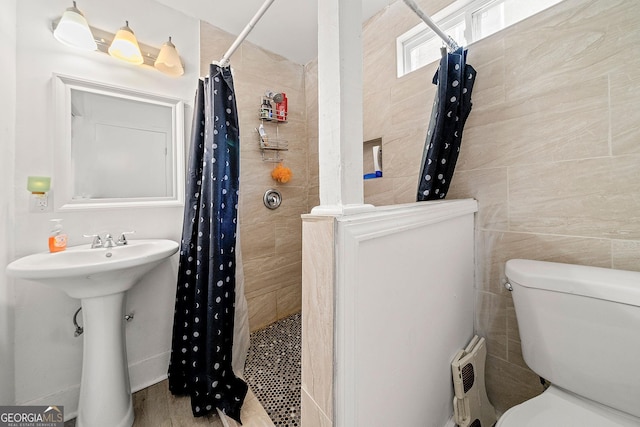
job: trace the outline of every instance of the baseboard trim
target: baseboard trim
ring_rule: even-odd
[[[132,393],[139,391],[166,379],[170,352],[165,352],[146,359],[129,365],[129,371]],[[65,421],[72,419],[77,417],[79,396],[80,392],[80,383],[66,389],[57,391],[48,395],[31,400],[17,403],[18,405],[39,406],[46,406],[55,405],[64,406],[64,417]]]

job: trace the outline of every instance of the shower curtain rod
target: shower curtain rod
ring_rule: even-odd
[[[451,51],[455,51],[459,48],[458,44],[454,40],[454,39],[443,32],[433,20],[422,11],[416,3],[412,0],[403,0],[405,4],[415,12],[447,45]]]
[[[230,58],[254,27],[275,0],[266,0],[243,30],[238,36],[220,60],[221,61],[212,61],[212,63],[223,67],[228,65]],[[460,48],[453,38],[444,33],[430,17],[425,14],[413,0],[403,0],[405,4],[433,30],[445,43],[452,52]]]
[[[238,36],[220,60],[221,61],[214,61],[211,63],[224,67],[228,65],[230,58],[251,31],[267,10],[275,0],[266,0],[243,30]]]

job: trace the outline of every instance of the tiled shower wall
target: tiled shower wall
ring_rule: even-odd
[[[490,400],[502,411],[542,391],[538,378],[526,366],[522,358],[516,320],[511,297],[504,289],[504,262],[510,258],[528,258],[633,270],[640,270],[640,90],[640,3],[621,0],[566,0],[555,7],[470,46],[468,61],[479,71],[473,95],[474,106],[466,126],[459,161],[448,198],[476,197],[480,206],[476,224],[476,331],[488,339],[487,381]],[[383,137],[384,178],[365,181],[365,202],[381,205],[414,201],[420,160],[435,88],[430,82],[438,64],[433,64],[401,78],[396,78],[395,37],[419,22],[402,2],[396,2],[370,20],[364,27],[364,140]],[[448,5],[450,1],[420,2],[429,15]]]
[[[240,235],[245,278],[245,293],[248,302],[250,329],[254,330],[301,310],[301,244],[302,236],[300,215],[308,212],[308,153],[304,71],[303,67],[245,41],[231,59],[240,124],[241,150]],[[256,130],[260,123],[258,116],[261,96],[268,89],[274,92],[285,92],[288,98],[289,114],[288,123],[278,125],[278,136],[289,141],[289,150],[283,153],[284,165],[292,169],[293,177],[289,183],[279,184],[271,178],[270,174],[275,163],[263,162]],[[219,60],[236,37],[201,21],[201,75],[207,75],[211,60]],[[263,193],[270,188],[279,189],[283,198],[282,206],[275,210],[269,210],[263,204]],[[265,123],[265,128],[270,135],[275,136],[275,125]]]
[[[320,205],[319,194],[319,155],[318,150],[319,134],[318,88],[318,63],[317,58],[305,65],[305,92],[307,116],[307,129],[309,160],[308,176],[309,180],[308,207],[309,213],[313,207]]]

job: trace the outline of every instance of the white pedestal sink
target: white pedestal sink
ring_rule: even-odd
[[[70,296],[81,300],[84,325],[83,364],[77,422],[76,427],[132,427],[134,417],[128,371],[124,331],[124,308],[125,294],[142,276],[178,250],[178,242],[161,239],[144,240],[130,240],[126,246],[91,249],[89,245],[70,247],[66,251],[55,253],[40,253],[21,258],[8,265],[6,272],[10,275],[39,282],[61,290]]]

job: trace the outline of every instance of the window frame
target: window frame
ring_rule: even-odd
[[[469,46],[477,41],[490,36],[512,25],[562,2],[564,0],[558,0],[554,3],[543,8],[533,14],[505,26],[499,30],[485,36],[480,36],[481,28],[477,13],[489,8],[495,4],[504,3],[510,0],[458,0],[432,16],[432,20],[446,33],[448,29],[453,27],[461,22],[465,22],[464,34]],[[396,38],[397,78],[401,77],[419,69],[435,61],[423,64],[412,68],[410,51],[420,45],[429,43],[436,39],[440,39],[438,35],[423,22],[420,23]]]

